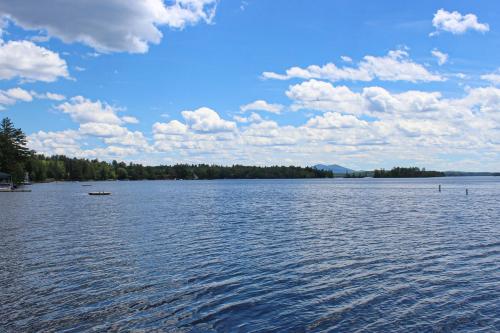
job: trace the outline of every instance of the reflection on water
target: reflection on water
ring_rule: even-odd
[[[500,330],[500,178],[477,177],[415,180],[376,180],[372,179],[296,180],[109,182],[93,183],[92,191],[111,191],[114,195],[107,197],[87,196],[89,188],[77,183],[35,184],[32,193],[0,193],[0,327],[6,332],[65,330],[147,330],[200,332],[329,331],[385,332],[392,331],[476,331],[490,332]],[[439,183],[444,187],[440,194],[437,189]]]

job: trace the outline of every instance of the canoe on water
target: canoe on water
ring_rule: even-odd
[[[92,195],[111,195],[111,192],[90,192],[87,194]]]

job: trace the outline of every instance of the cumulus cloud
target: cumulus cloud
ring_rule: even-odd
[[[57,109],[69,115],[75,122],[82,123],[99,123],[119,125],[123,122],[117,114],[119,109],[98,100],[96,101],[92,101],[81,96],[77,96],[70,99],[71,100],[57,106]]]
[[[431,52],[431,53],[437,60],[437,61],[440,66],[444,64],[448,61],[448,54],[442,52],[437,49],[433,49]]]
[[[368,55],[364,57],[357,67],[339,67],[333,63],[329,63],[323,66],[311,65],[305,68],[295,67],[286,70],[285,74],[280,74],[272,72],[265,72],[261,75],[267,79],[288,80],[293,78],[308,79],[321,79],[328,80],[332,82],[343,81],[372,81],[376,79],[383,81],[399,81],[420,82],[441,81],[445,80],[441,75],[429,72],[423,65],[414,62],[410,59],[409,54],[406,50],[392,50],[385,56],[380,57]]]
[[[293,110],[315,110],[325,112],[335,112],[357,116],[363,116],[376,117],[387,119],[395,117],[416,117],[414,116],[431,118],[438,114],[452,111],[446,109],[456,109],[456,107],[451,105],[444,100],[439,92],[429,92],[412,90],[401,93],[392,93],[384,88],[375,86],[363,88],[360,92],[353,91],[349,88],[344,86],[334,86],[330,83],[322,81],[311,80],[299,84],[290,86],[286,93],[293,101],[291,108]]]
[[[94,122],[88,122],[80,124],[80,133],[87,135],[102,137],[121,137],[127,134],[128,130],[126,128],[119,125],[106,123]]]
[[[113,106],[99,100],[93,101],[82,96],[76,96],[67,101],[56,106],[57,110],[69,115],[72,120],[79,124],[79,129],[75,131],[78,135],[77,139],[83,140],[88,137],[93,137],[101,140],[108,145],[113,145],[103,149],[85,150],[86,156],[94,156],[94,154],[107,154],[104,156],[116,156],[126,152],[134,153],[150,151],[150,145],[142,132],[129,130],[125,124],[135,124],[139,122],[137,118],[130,116],[120,116],[119,113],[124,109]],[[52,136],[58,134],[58,132],[53,132]]]
[[[29,102],[33,100],[31,93],[21,88],[17,87],[18,88],[13,88],[6,90],[0,90],[0,110],[4,110],[6,106],[13,105],[20,101],[23,102]]]
[[[32,134],[27,137],[29,147],[40,153],[47,155],[64,155],[82,158],[97,158],[103,160],[109,160],[118,158],[123,159],[148,150],[148,144],[141,133],[137,132],[131,132],[122,137],[107,137],[103,141],[110,146],[88,148],[82,143],[86,138],[85,134],[78,130],[65,130],[67,131],[50,132],[40,131]]]
[[[433,36],[439,34],[439,32],[444,31],[449,32],[456,35],[464,34],[467,30],[472,30],[484,33],[489,31],[489,25],[485,23],[479,23],[476,15],[470,13],[470,14],[463,15],[457,11],[449,12],[443,9],[439,9],[434,15],[432,22],[433,25],[437,30],[429,35]]]
[[[17,87],[18,88],[12,88],[8,90],[3,92],[4,95],[9,97],[13,99],[27,102],[33,100],[33,98],[29,92],[21,88]]]
[[[294,102],[290,108],[295,111],[302,109],[309,109],[330,111],[330,110],[353,114],[361,114],[363,111],[363,100],[360,94],[354,92],[345,86],[334,86],[330,83],[313,79],[299,84],[290,86],[286,93],[287,96]]]
[[[138,131],[127,131],[126,133],[119,135],[105,138],[104,141],[106,144],[115,145],[120,145],[124,146],[140,148],[144,150],[149,150],[149,145],[147,140],[142,132]]]
[[[177,120],[174,120],[167,123],[163,123],[157,122],[153,125],[153,131],[155,134],[168,135],[182,135],[186,133],[187,133],[188,127],[188,126],[184,124]]]
[[[206,107],[202,107],[194,111],[183,111],[182,115],[191,129],[200,132],[228,132],[236,130],[236,124],[235,122],[223,120],[218,114],[218,113],[211,109]]]
[[[263,111],[278,114],[283,110],[284,106],[280,104],[272,104],[267,102],[263,100],[257,100],[253,102],[245,105],[241,105],[240,109],[242,112],[253,111]]]
[[[79,42],[87,45],[101,52],[118,52],[143,53],[147,52],[150,44],[158,44],[162,38],[162,34],[159,28],[163,26],[180,29],[202,21],[208,23],[212,23],[215,13],[217,0],[171,0],[168,5],[162,0],[145,0],[141,1],[119,0],[74,0],[70,1],[36,0],[2,0],[0,4],[0,15],[9,19],[22,28],[29,30],[45,31],[49,36],[58,38],[67,43]]]
[[[3,42],[0,38],[0,79],[7,80],[18,78],[24,81],[35,81],[52,82],[61,77],[68,78],[69,76],[66,62],[60,58],[58,54],[45,48],[38,46],[30,41],[13,41]]]
[[[234,116],[233,119],[238,122],[241,123],[255,123],[263,121],[263,118],[258,114],[254,112],[252,112],[248,117]]]
[[[118,113],[123,110],[100,101],[92,101],[81,96],[76,96],[65,102],[58,105],[56,109],[66,114],[79,125],[78,129],[52,132],[39,131],[28,136],[28,143],[30,148],[42,153],[49,155],[55,154],[89,158],[109,159],[118,158],[126,158],[136,154],[151,152],[151,146],[142,132],[129,130],[125,125],[131,123],[136,123],[138,119],[128,116],[119,117]],[[87,142],[89,138],[102,144],[89,148]],[[39,98],[47,98],[48,94],[40,94],[32,93]]]
[[[369,125],[366,121],[360,120],[354,116],[350,115],[343,115],[339,113],[335,112],[328,112],[323,115],[314,117],[307,121],[306,126],[316,128],[325,129],[346,128],[365,127]]]
[[[72,130],[64,130],[66,131],[52,132],[40,131],[32,134],[27,137],[28,141],[28,146],[39,153],[49,155],[58,155],[81,156],[81,145],[78,140],[81,139],[81,135],[78,131]]]

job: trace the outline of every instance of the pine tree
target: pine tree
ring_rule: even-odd
[[[27,143],[26,136],[21,129],[16,129],[9,118],[4,118],[0,124],[0,170],[12,174],[14,182],[19,183],[24,179],[24,163],[31,155],[30,151],[26,146]]]

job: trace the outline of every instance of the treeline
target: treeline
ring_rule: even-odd
[[[333,178],[333,173],[329,171],[323,171],[308,167],[278,166],[263,167],[238,165],[226,166],[200,164],[196,165],[180,164],[169,166],[144,166],[140,164],[118,162],[114,161],[110,163],[102,161],[94,160],[71,158],[64,156],[54,156],[48,157],[41,155],[34,155],[26,164],[26,170],[33,181],[40,182],[51,180],[70,180],[74,181],[89,180],[146,180],[187,179],[260,179],[283,178]]]
[[[412,167],[406,168],[400,167],[396,167],[388,171],[382,169],[378,170],[374,170],[373,178],[407,178],[430,177],[443,177],[446,175],[442,172],[434,171],[426,171],[425,169],[421,169],[417,167]]]
[[[369,172],[354,172],[350,173],[346,172],[343,178],[364,178],[369,177]]]

